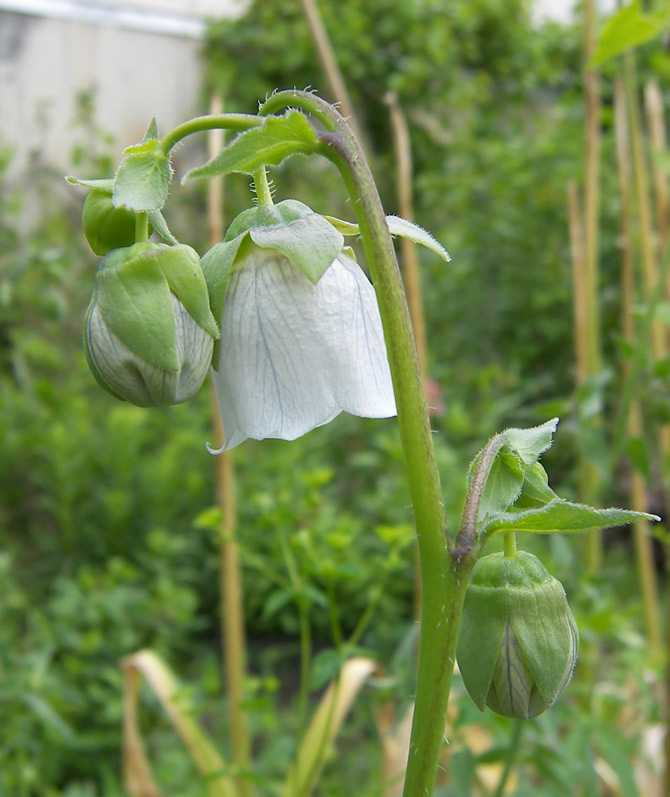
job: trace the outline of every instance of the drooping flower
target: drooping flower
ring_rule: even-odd
[[[373,286],[357,263],[342,251],[343,237],[330,223],[299,203],[290,201],[269,209],[252,209],[242,226],[231,225],[233,236],[203,257],[203,269],[209,284],[215,315],[220,317],[221,338],[215,353],[212,375],[225,434],[224,444],[217,452],[232,448],[247,438],[292,440],[330,421],[343,411],[363,417],[382,418],[397,414],[378,306]]]

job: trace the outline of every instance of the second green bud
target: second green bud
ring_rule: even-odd
[[[526,552],[519,552],[515,557],[505,557],[502,552],[482,557],[474,567],[464,603],[457,653],[458,664],[467,690],[478,708],[483,711],[486,704],[496,713],[509,717],[529,719],[542,713],[556,701],[569,681],[576,662],[579,640],[578,630],[561,583],[551,575],[536,557]]]

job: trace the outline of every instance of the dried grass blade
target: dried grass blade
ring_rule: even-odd
[[[283,797],[308,797],[313,791],[332,744],[353,702],[367,680],[378,668],[377,662],[367,658],[357,657],[349,660],[344,664],[339,674],[330,684],[316,709],[299,748],[296,760],[289,773],[283,792]]]
[[[180,694],[180,687],[174,675],[155,653],[149,650],[143,650],[125,658],[122,663],[124,675],[125,698],[124,731],[124,775],[127,789],[133,797],[161,797],[153,780],[149,763],[143,748],[137,720],[138,674],[143,676],[155,694],[187,748],[198,770],[203,777],[210,797],[239,797],[233,780],[225,774],[226,764],[210,740],[193,717],[192,704]]]

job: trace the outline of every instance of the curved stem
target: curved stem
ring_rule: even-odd
[[[404,794],[413,797],[432,793],[445,729],[446,710],[452,676],[460,615],[473,557],[451,557],[440,481],[427,408],[402,281],[386,219],[372,175],[359,145],[341,115],[323,100],[307,92],[289,91],[274,95],[261,109],[261,113],[271,113],[290,106],[298,107],[319,119],[327,130],[320,133],[322,145],[320,151],[338,167],[350,194],[380,307],[398,411],[398,422],[414,512],[420,554],[423,601],[416,699]]]
[[[262,117],[245,114],[222,113],[224,114],[213,114],[194,118],[178,126],[164,136],[159,145],[160,150],[167,155],[174,146],[187,136],[197,132],[215,129],[227,129],[241,131],[262,125],[264,121]]]

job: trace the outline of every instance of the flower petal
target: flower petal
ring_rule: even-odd
[[[349,258],[340,255],[315,286],[281,254],[254,249],[238,266],[230,278],[222,312],[220,358],[213,377],[226,438],[222,450],[232,448],[247,437],[262,439],[270,437],[292,440],[330,421],[343,410],[368,417],[387,417],[395,414],[395,405],[379,316],[373,288],[359,267]]]

